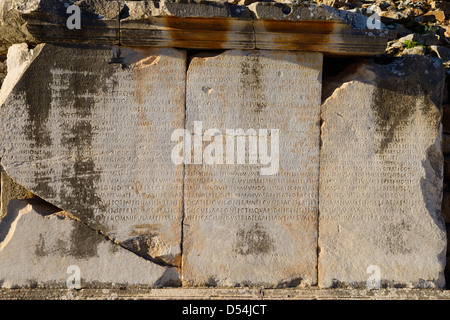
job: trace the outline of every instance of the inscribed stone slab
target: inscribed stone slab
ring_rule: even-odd
[[[186,151],[192,149],[191,159],[185,159],[185,208],[183,252],[183,282],[188,285],[234,286],[239,285],[262,285],[273,287],[305,286],[315,284],[317,280],[316,270],[319,140],[319,111],[321,91],[321,77],[322,55],[317,53],[230,50],[216,56],[201,56],[193,58],[189,66],[187,85],[186,137],[193,138],[184,140]],[[237,129],[245,130],[240,134]],[[269,156],[270,162],[263,156]]]
[[[93,228],[99,230],[144,257],[179,266],[182,205],[182,168],[174,166],[170,160],[170,136],[173,130],[184,125],[185,78],[186,58],[185,52],[167,48],[134,48],[103,46],[82,46],[46,45],[40,47],[27,68],[18,68],[22,74],[13,86],[5,79],[11,92],[1,92],[7,97],[0,110],[0,153],[4,170],[16,181],[38,196],[74,215]]]
[[[120,1],[102,0],[70,0],[65,1],[45,0],[1,0],[0,5],[0,52],[5,51],[13,44],[25,42],[29,44],[44,43],[66,43],[119,44],[119,14],[123,7]]]
[[[9,177],[4,173],[0,173],[0,220],[6,215],[9,202],[15,199],[24,199],[33,198],[32,194],[22,186],[16,183]]]
[[[444,82],[444,73],[439,61],[421,57],[407,57],[386,65],[379,65],[368,62],[354,65],[336,79],[340,82],[322,105],[322,142],[320,172],[319,269],[319,287],[344,286],[365,287],[369,279],[369,286],[444,287],[444,276],[446,236],[441,210],[443,163],[440,128],[440,107]]]
[[[77,220],[69,214],[47,204],[38,198],[30,200],[11,200],[8,210],[8,215],[0,222],[0,286],[10,288],[36,287],[55,288],[79,288],[96,287],[104,288],[128,285],[144,285],[148,286],[171,285],[179,283],[178,273],[175,268],[162,267],[144,259],[108,240],[104,236]]]

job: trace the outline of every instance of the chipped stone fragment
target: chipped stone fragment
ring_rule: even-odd
[[[316,265],[317,232],[319,140],[319,111],[320,107],[322,54],[318,53],[230,50],[218,55],[194,57],[190,63],[187,79],[187,100],[186,123],[187,137],[193,137],[189,143],[185,140],[185,146],[192,145],[192,156],[185,166],[185,208],[183,254],[183,283],[189,286],[240,286],[303,287],[313,285],[317,282]],[[261,154],[269,156],[274,160],[271,164],[262,160]],[[277,169],[270,172],[264,172],[271,167]],[[262,130],[267,130],[266,135],[261,135]]]

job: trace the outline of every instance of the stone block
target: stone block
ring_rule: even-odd
[[[317,281],[317,240],[319,141],[319,120],[322,55],[317,53],[230,50],[216,56],[195,56],[190,63],[187,78],[186,127],[184,146],[186,150],[185,167],[185,208],[183,254],[183,283],[188,286],[246,286],[290,287],[315,285]]]
[[[322,106],[322,142],[320,172],[319,267],[319,286],[323,288],[339,286],[366,287],[367,282],[377,269],[381,286],[408,287],[444,287],[445,282],[443,274],[445,264],[446,232],[441,210],[443,167],[440,127],[441,115],[440,108],[444,83],[444,71],[439,60],[422,57],[408,57],[383,65],[365,62],[350,67],[338,76],[341,82],[330,92]]]
[[[12,46],[13,56],[26,56],[22,59],[8,59],[8,75],[0,95],[0,154],[2,167],[12,179],[43,199],[72,214],[94,229],[104,232],[110,237],[147,259],[178,266],[180,262],[183,169],[170,162],[171,148],[170,136],[173,130],[184,126],[186,52],[170,48],[132,48],[108,46],[38,45],[32,52],[23,46]],[[9,67],[15,60],[20,60],[14,69]]]
[[[164,267],[145,260],[108,239],[96,231],[91,229],[74,217],[38,199],[29,200],[14,200],[10,203],[7,216],[0,222],[0,287],[7,288],[59,288],[63,289],[102,288],[144,286],[148,287],[161,286],[172,286],[180,283],[177,269]]]

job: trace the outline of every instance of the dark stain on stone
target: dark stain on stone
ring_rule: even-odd
[[[73,222],[74,227],[71,232],[70,239],[68,242],[63,239],[57,239],[56,244],[49,247],[46,243],[44,235],[40,233],[38,242],[36,243],[35,254],[39,257],[46,257],[51,253],[55,253],[62,257],[63,256],[68,256],[81,259],[92,257],[97,255],[97,247],[104,239],[102,235],[86,226],[80,222]]]
[[[96,228],[96,229],[100,229],[103,227],[98,225],[98,220],[94,219],[94,210],[97,208],[102,208],[102,203],[101,198],[97,195],[97,191],[95,183],[100,179],[100,172],[96,170],[94,161],[90,158],[83,158],[78,156],[72,168],[71,166],[63,170],[63,181],[71,188],[66,188],[61,191],[61,198],[63,203],[69,207],[74,209],[77,217]]]
[[[348,282],[341,281],[337,279],[332,279],[332,284],[330,288],[335,289],[368,289],[367,282],[361,281]],[[389,280],[385,280],[381,279],[380,282],[380,288],[382,289],[393,288],[406,288],[407,286],[406,284],[395,282],[397,281]]]
[[[246,60],[242,63],[241,68],[241,91],[244,97],[247,95],[256,96],[262,96],[263,86],[261,79],[261,72],[262,68],[259,56],[250,55],[246,56]],[[252,103],[252,110],[258,114],[262,112],[266,106],[265,101],[259,100],[249,99]]]
[[[56,191],[49,184],[53,181],[50,177],[37,173],[35,174],[36,178],[36,184],[34,188],[33,189],[34,192],[39,194],[41,195],[45,195],[46,198],[49,199],[56,197]]]
[[[62,252],[60,253],[66,252],[66,247],[67,249],[68,245],[66,241],[62,239],[58,239],[56,244],[56,248],[58,252]],[[58,217],[58,219],[64,219],[64,217]]]
[[[51,84],[52,80],[51,68],[58,63],[50,60],[41,53],[29,67],[26,72],[26,76],[22,77],[17,86],[17,90],[25,95],[25,103],[28,116],[28,122],[25,129],[25,133],[28,139],[34,141],[36,149],[51,146],[50,132],[47,125],[51,108],[52,94]]]
[[[274,250],[274,240],[269,233],[266,232],[260,225],[256,223],[250,227],[243,227],[238,230],[236,234],[236,238],[234,247],[236,252],[241,255],[250,255],[267,254]]]
[[[97,168],[92,155],[92,144],[95,133],[90,120],[95,103],[95,98],[109,93],[115,86],[112,75],[121,68],[110,64],[112,48],[108,47],[81,45],[53,45],[47,44],[28,69],[18,84],[18,92],[25,93],[28,122],[25,129],[27,137],[34,142],[36,152],[34,156],[37,168],[35,175],[36,185],[32,191],[42,197],[51,200],[59,196],[62,207],[99,230],[98,219],[93,220],[95,208],[105,209],[100,198],[97,194],[96,185],[101,175],[101,168]],[[52,170],[50,159],[55,156],[51,150],[52,141],[48,127],[48,123],[56,119],[48,119],[53,109],[61,114],[62,121],[57,124],[62,129],[61,146],[75,156],[75,160],[63,163],[63,170],[61,179],[64,185],[59,191],[52,188],[52,176],[46,173]],[[51,72],[55,70],[63,71],[56,76]],[[56,150],[56,154],[62,153]]]
[[[377,131],[382,137],[379,143],[378,152],[383,153],[388,147],[394,138],[395,134],[403,129],[407,120],[414,119],[414,115],[420,112],[427,120],[427,125],[438,130],[440,123],[440,113],[435,111],[440,109],[443,94],[444,72],[442,66],[431,59],[426,58],[406,57],[389,65],[380,67],[378,80],[373,95],[373,100],[372,107],[376,115]]]
[[[408,254],[413,251],[407,239],[409,234],[412,230],[410,225],[404,221],[397,223],[387,224],[384,233],[384,237],[382,246],[386,249],[386,255],[395,255]]]
[[[99,244],[104,241],[103,236],[97,232],[89,228],[81,223],[77,222],[78,223],[74,223],[74,227],[72,230],[70,240],[70,245],[68,254],[73,257],[80,259],[84,259],[92,257],[97,256],[97,249]]]
[[[31,280],[27,280],[27,285],[26,283],[25,287],[32,289],[38,288],[39,286],[39,284],[37,280],[35,279],[29,279]]]
[[[47,126],[51,109],[52,95],[51,83],[52,79],[51,69],[55,66],[57,62],[49,60],[42,53],[35,58],[33,63],[29,66],[25,74],[19,81],[16,87],[16,92],[25,95],[25,109],[28,116],[28,120],[25,126],[24,133],[29,141],[34,142],[34,148],[29,149],[31,154],[35,159],[39,169],[43,171],[51,170],[45,161],[39,162],[52,156],[48,149],[52,144],[49,128]],[[34,192],[45,194],[51,197],[55,197],[56,193],[50,186],[51,179],[48,178],[36,172],[35,177],[36,184]]]
[[[339,280],[337,279],[332,279],[332,283],[330,287],[330,288],[335,289],[357,288],[362,288],[366,287],[366,283],[358,282],[347,283]]]
[[[214,276],[211,276],[211,278],[210,276],[205,284],[207,287],[217,287],[218,285],[218,283],[215,277]]]
[[[95,103],[94,98],[108,93],[107,79],[111,79],[115,68],[112,66],[108,68],[109,56],[103,49],[95,49],[88,46],[77,50],[86,50],[87,55],[92,56],[93,52],[98,51],[94,61],[91,61],[84,66],[83,51],[76,55],[71,65],[80,65],[79,69],[73,71],[67,79],[67,89],[62,88],[58,91],[61,101],[68,102],[74,115],[64,117],[65,121],[62,126],[63,132],[60,144],[72,154],[74,154],[75,160],[63,168],[62,179],[68,187],[61,190],[60,196],[62,203],[70,204],[73,214],[96,229],[101,229],[105,227],[99,224],[99,219],[94,219],[94,210],[100,208],[103,212],[105,208],[96,188],[97,184],[101,177],[101,168],[97,167],[92,155],[92,145],[95,135],[95,131],[90,120],[93,114]],[[83,254],[91,253],[95,255],[95,250],[91,248]],[[74,237],[78,238],[78,232],[75,231]],[[106,49],[109,53],[112,49]]]
[[[68,130],[63,128],[64,132],[61,143],[69,148],[70,152],[75,148],[83,149],[88,147],[89,149],[92,138],[92,124],[88,121],[80,121],[72,125]]]

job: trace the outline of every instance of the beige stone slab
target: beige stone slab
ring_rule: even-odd
[[[184,140],[186,149],[190,149],[186,141],[191,141],[193,153],[190,161],[185,160],[185,210],[183,246],[183,282],[189,286],[207,285],[218,286],[233,286],[242,285],[277,287],[308,286],[317,282],[316,265],[319,140],[319,110],[321,91],[321,77],[322,55],[317,53],[230,50],[216,56],[194,57],[189,66],[187,79],[186,126],[186,136],[193,138]],[[269,165],[256,153],[255,149],[264,154],[275,155]],[[221,148],[212,153],[212,146],[220,145],[220,138],[223,143],[223,157],[218,156]],[[235,138],[229,130],[244,129],[239,138]],[[265,128],[270,135],[267,139],[267,146],[263,145]],[[245,155],[245,160],[238,163],[239,154]],[[237,145],[240,138],[244,139],[245,145]],[[208,143],[207,134],[215,135]],[[208,155],[212,155],[216,162],[212,163]],[[203,144],[197,143],[203,134]],[[197,150],[203,150],[203,157]]]
[[[324,89],[327,98],[322,107],[322,143],[320,167],[319,272],[319,286],[327,288],[337,286],[366,287],[368,280],[371,285],[402,287],[443,287],[445,282],[443,273],[445,265],[446,237],[445,227],[441,211],[443,164],[441,145],[440,107],[444,82],[444,73],[439,61],[423,57],[407,57],[385,65],[367,62],[353,65],[337,77],[333,88]]]
[[[184,125],[186,51],[167,48],[134,48],[102,46],[41,45],[13,71],[9,73],[0,96],[0,101],[4,100],[0,110],[0,139],[2,166],[10,177],[38,196],[74,215],[93,228],[105,232],[108,236],[147,258],[179,266],[181,234],[183,167],[177,167],[170,161],[171,147],[170,137],[173,130]],[[30,54],[26,48],[12,48],[13,56]],[[7,59],[12,62],[19,59]]]
[[[31,200],[14,200],[10,202],[7,215],[0,224],[0,286],[6,288],[25,288],[29,287],[78,289],[85,288],[106,288],[141,285],[155,286],[167,286],[179,284],[178,271],[174,268],[162,267],[142,258],[112,242],[96,231],[91,229],[70,215],[37,199]]]
[[[122,7],[120,1],[100,0],[57,1],[53,0],[3,0],[0,6],[0,51],[7,49],[10,45],[23,42],[32,43],[85,43],[108,44],[119,44],[119,14]]]
[[[253,21],[251,13],[245,6],[239,6],[228,2],[205,1],[196,3],[185,1],[125,1],[124,5],[129,13],[120,20],[120,31],[121,43],[125,45],[143,45],[209,49],[255,49],[255,40],[254,31],[252,25]]]
[[[450,290],[430,289],[382,289],[378,290],[356,289],[320,289],[316,288],[304,289],[287,288],[283,289],[244,288],[149,288],[145,288],[117,289],[92,289],[72,290],[50,289],[28,289],[14,290],[0,289],[0,299],[5,300],[131,300],[155,300],[157,305],[159,300],[176,300],[180,301],[185,300],[203,300],[198,303],[202,303],[206,300],[210,301],[229,300],[229,304],[243,303],[233,300],[247,300],[260,301],[259,305],[268,304],[267,311],[273,306],[279,306],[280,310],[284,310],[285,303],[272,302],[264,300],[289,300],[295,304],[301,300],[410,300],[417,305],[417,300],[450,300]]]

